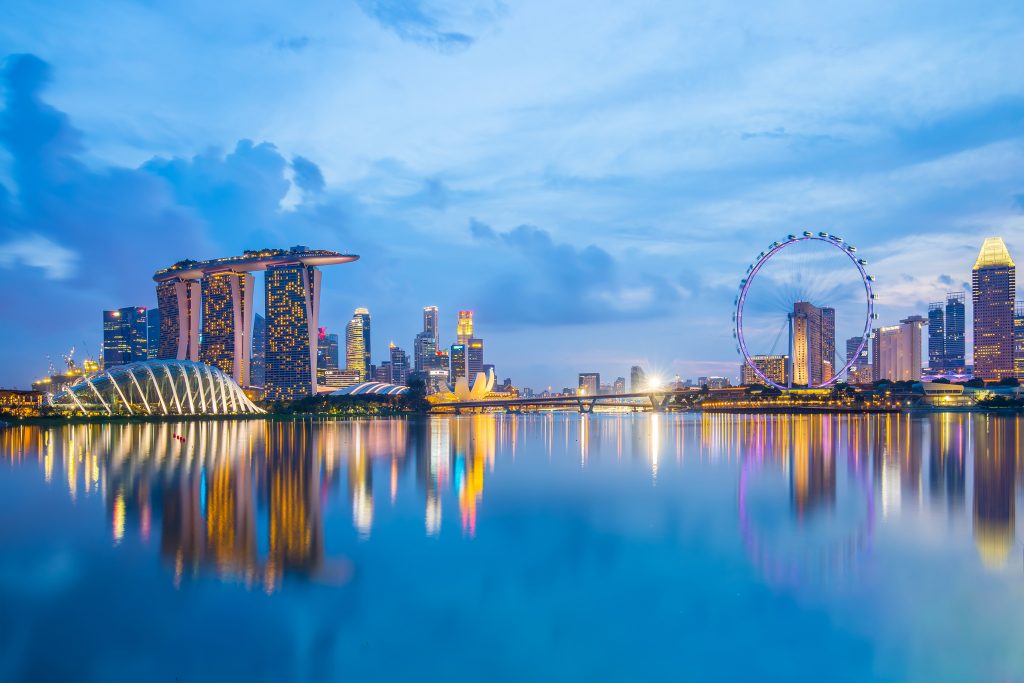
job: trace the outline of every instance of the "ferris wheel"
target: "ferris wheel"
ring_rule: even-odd
[[[733,317],[737,349],[746,365],[764,384],[780,389],[789,389],[797,385],[809,388],[824,388],[838,381],[863,357],[875,317],[873,283],[875,278],[866,272],[867,261],[857,256],[857,249],[840,237],[823,232],[803,232],[772,243],[748,268],[740,284]],[[827,311],[832,327],[831,342],[817,348],[819,365],[826,364],[829,370],[807,370],[809,359],[806,349],[807,324],[805,311]],[[835,342],[836,317],[842,320],[841,328],[858,335],[849,339],[843,356]],[[764,358],[785,358],[785,373],[765,371]],[[768,346],[773,354],[784,334],[787,340],[786,355],[762,355]],[[776,342],[768,343],[773,335]]]

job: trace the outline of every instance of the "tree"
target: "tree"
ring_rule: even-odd
[[[405,410],[418,413],[425,413],[430,409],[430,404],[426,399],[426,384],[423,379],[417,377],[409,380],[407,385],[409,390],[401,395],[399,402],[400,406]]]

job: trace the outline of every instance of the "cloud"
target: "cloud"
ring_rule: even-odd
[[[470,218],[469,229],[472,236],[477,239],[484,240],[497,240],[497,234],[495,230],[488,225],[474,218]]]
[[[297,53],[302,51],[310,44],[310,37],[303,35],[287,38],[279,38],[274,44],[275,49],[283,51],[288,51]]]
[[[435,3],[424,0],[357,0],[359,7],[383,27],[395,33],[401,40],[433,49],[442,53],[450,54],[466,51],[474,42],[475,38],[467,33],[449,28],[449,24],[460,19],[471,22],[481,16],[490,17],[498,13],[497,9],[489,10],[485,7],[472,7],[473,3],[468,4],[469,16],[459,17],[453,16],[453,9],[443,9]]]
[[[68,279],[75,271],[78,259],[77,254],[39,234],[30,234],[0,245],[0,268],[10,268],[20,264],[42,270],[46,278],[54,280]]]
[[[530,325],[570,325],[661,317],[673,312],[684,293],[680,288],[662,277],[624,269],[610,253],[594,245],[580,247],[555,241],[547,230],[524,224],[505,232],[499,232],[473,218],[469,227],[470,233],[485,248],[474,257],[489,265],[481,271],[476,306],[487,314],[487,321],[509,326]]]
[[[311,161],[301,156],[297,156],[292,159],[292,166],[294,173],[294,179],[297,186],[304,192],[315,195],[323,192],[325,185],[324,177],[318,165]]]
[[[229,153],[212,150],[187,158],[153,158],[136,168],[84,164],[83,136],[66,115],[41,99],[52,77],[49,65],[33,55],[14,55],[5,60],[0,80],[7,105],[0,113],[0,144],[9,156],[11,188],[0,184],[0,288],[33,294],[3,297],[0,313],[5,321],[19,321],[8,330],[9,357],[26,356],[16,367],[39,367],[40,338],[51,344],[99,337],[99,311],[112,307],[154,304],[151,276],[155,270],[181,258],[220,255],[256,245],[292,243],[297,239],[326,232],[318,219],[321,209],[304,199],[324,191],[325,182],[317,164],[297,155],[290,163],[272,144],[241,139]],[[298,208],[282,211],[283,199],[296,188],[302,193]],[[338,207],[334,207],[328,226],[338,235]],[[53,320],[60,320],[61,334],[53,335]]]

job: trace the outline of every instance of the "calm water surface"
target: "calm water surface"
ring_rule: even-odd
[[[416,420],[283,423],[240,421],[12,429],[0,433],[0,680],[481,680],[560,679],[1004,681],[1024,679],[1024,559],[1015,531],[1021,485],[1023,420],[976,415],[832,416],[554,415],[445,417]]]

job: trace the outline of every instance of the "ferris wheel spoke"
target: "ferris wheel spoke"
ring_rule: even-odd
[[[810,382],[809,386],[819,388],[831,385],[845,375],[860,356],[869,334],[874,316],[872,278],[865,272],[866,261],[857,257],[856,248],[841,239],[823,232],[817,234],[806,232],[801,236],[791,235],[760,254],[741,283],[734,316],[737,348],[744,361],[763,382],[780,389],[788,388],[781,383],[768,378],[755,362],[747,340],[745,326],[762,335],[770,334],[769,328],[759,320],[751,320],[750,316],[785,313],[785,321],[776,334],[768,355],[775,356],[784,332],[791,331],[795,303],[829,302],[829,306],[818,310],[831,310],[831,347],[817,356],[822,367],[818,372],[822,381],[817,384]],[[790,248],[803,243],[822,243],[834,248],[854,266],[858,297],[864,296],[864,315],[858,348],[844,359],[843,352],[835,338],[836,307],[856,305],[856,299],[836,280],[844,277],[839,267],[829,266],[815,270],[813,266],[827,260],[822,254],[798,255]],[[760,292],[751,297],[751,285],[760,278],[774,284],[767,294]],[[786,354],[792,354],[792,341],[787,346]],[[826,364],[831,365],[831,374],[826,372]]]

